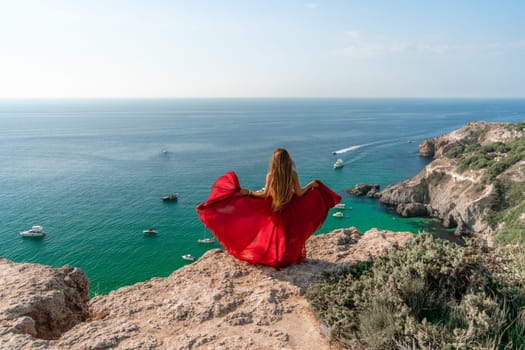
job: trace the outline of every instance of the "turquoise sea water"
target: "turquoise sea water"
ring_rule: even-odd
[[[102,293],[156,276],[165,276],[187,263],[180,257],[187,252],[199,257],[208,249],[219,245],[199,245],[196,241],[207,233],[195,214],[195,206],[206,199],[213,181],[228,170],[235,170],[243,187],[257,189],[263,186],[270,156],[275,147],[286,147],[294,159],[303,185],[314,178],[320,179],[338,193],[360,182],[379,183],[382,187],[412,177],[429,161],[418,156],[418,144],[426,138],[444,134],[474,120],[519,121],[525,119],[525,100],[310,99],[175,99],[171,100],[0,100],[0,255],[18,262],[34,262],[58,266],[69,264],[81,267],[91,279],[91,294]],[[372,227],[416,232],[425,229],[441,234],[432,220],[399,218],[371,199],[344,197],[343,201],[353,208],[343,218],[329,217],[319,232],[327,232],[335,228],[355,226],[364,231]],[[18,232],[42,224],[48,234],[42,239],[21,238]],[[176,191],[180,197],[177,203],[163,203],[159,197]],[[154,237],[143,236],[142,229],[156,227],[160,232]],[[334,157],[333,151],[360,145],[357,149]],[[332,170],[336,158],[345,159],[343,169]]]

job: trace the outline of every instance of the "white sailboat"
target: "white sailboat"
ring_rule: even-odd
[[[198,243],[205,244],[210,244],[215,242],[215,238],[212,236],[208,236],[206,228],[204,228],[203,238],[197,240]]]

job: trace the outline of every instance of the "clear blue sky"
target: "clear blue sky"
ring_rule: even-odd
[[[147,1],[13,0],[0,0],[0,98],[93,97],[525,97],[525,1],[444,0],[380,1],[369,0],[313,1],[279,0],[184,1],[154,0]]]

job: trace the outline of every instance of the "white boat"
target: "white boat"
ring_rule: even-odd
[[[162,197],[162,200],[165,201],[177,201],[178,199],[178,194],[176,193],[174,194],[169,194]]]
[[[336,204],[333,208],[338,209],[344,209],[346,208],[346,204],[344,203],[340,203]]]
[[[334,213],[333,216],[333,217],[337,217],[341,218],[339,217],[344,217],[344,216],[343,212],[337,211],[339,212]]]
[[[206,244],[210,244],[215,242],[215,239],[213,237],[210,237],[206,238],[198,239],[198,243]]]
[[[42,226],[34,225],[30,230],[22,231],[21,230],[20,235],[26,237],[41,237],[45,235],[45,234],[44,230]]]
[[[190,261],[194,261],[196,259],[193,255],[189,254],[186,254],[182,256],[182,259]]]
[[[340,168],[344,166],[344,161],[341,159],[337,159],[335,163],[333,164],[333,168],[335,169]]]
[[[143,234],[148,235],[153,235],[158,233],[157,229],[153,228],[148,228],[150,229],[143,230]]]

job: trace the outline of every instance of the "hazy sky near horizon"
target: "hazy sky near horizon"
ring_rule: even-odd
[[[519,0],[431,0],[317,1],[271,0],[176,1],[162,0],[139,1],[24,0],[0,0],[0,98],[183,97],[525,97],[525,1]]]

